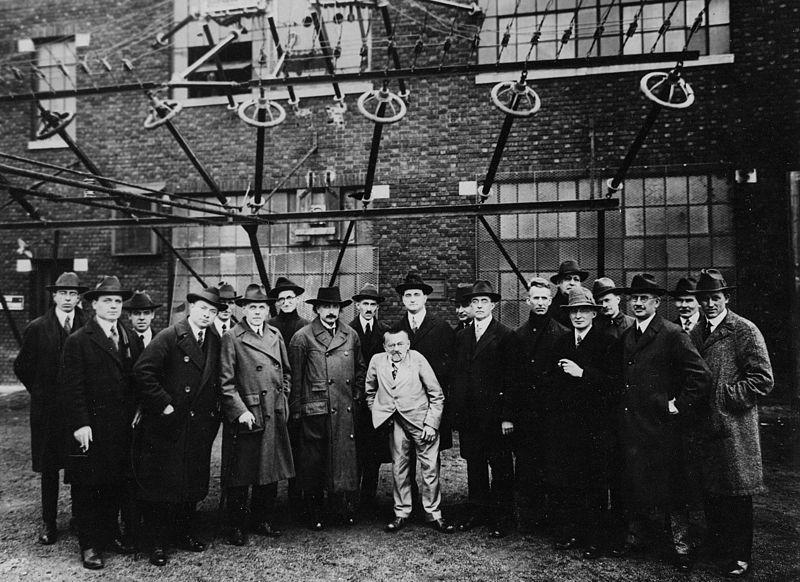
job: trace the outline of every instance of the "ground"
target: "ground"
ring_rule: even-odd
[[[0,397],[0,580],[80,580],[103,579],[142,582],[150,580],[234,581],[277,580],[283,581],[501,581],[680,581],[688,578],[675,573],[663,552],[655,551],[629,559],[602,558],[588,563],[576,552],[556,552],[546,535],[514,533],[501,540],[488,539],[485,529],[445,536],[415,523],[393,536],[381,530],[391,512],[389,465],[383,465],[379,495],[385,511],[378,517],[361,520],[354,528],[331,527],[317,534],[299,525],[286,527],[283,536],[276,540],[252,536],[246,548],[228,546],[220,532],[217,519],[218,481],[201,507],[201,535],[211,543],[203,554],[173,553],[166,568],[152,567],[145,556],[106,555],[106,569],[96,573],[81,568],[75,535],[64,532],[55,545],[46,547],[34,543],[39,525],[39,480],[30,469],[27,394],[18,392]],[[756,498],[755,516],[754,581],[800,581],[800,421],[785,405],[762,406],[762,427],[766,481],[770,492]],[[465,463],[452,450],[443,454],[443,491],[446,515],[456,515],[466,495]],[[714,565],[702,558],[689,578],[693,581],[720,580]],[[66,529],[69,519],[69,494],[66,486],[61,489],[59,528]],[[214,470],[218,472],[219,445],[217,441]]]

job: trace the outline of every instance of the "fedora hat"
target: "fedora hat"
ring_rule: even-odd
[[[472,290],[473,285],[468,283],[459,283],[457,286],[455,296],[451,301],[456,304],[461,304],[469,302],[469,298],[466,297],[466,294]]]
[[[688,295],[694,295],[697,285],[697,280],[693,277],[685,277],[679,279],[674,290],[667,293],[670,297],[675,298]]]
[[[394,288],[401,297],[407,290],[413,289],[417,289],[421,290],[423,294],[428,295],[432,293],[433,289],[431,286],[425,283],[419,273],[411,271],[407,274],[403,282]]]
[[[213,306],[222,311],[228,309],[228,305],[221,300],[220,291],[217,287],[208,287],[196,293],[192,292],[188,293],[186,297],[189,303],[193,303],[198,300],[203,301]]]
[[[630,287],[624,289],[625,292],[629,294],[642,293],[647,293],[659,296],[666,294],[666,290],[659,286],[655,280],[654,276],[648,273],[641,273],[643,274],[638,274],[633,277]]]
[[[304,293],[305,289],[292,281],[286,277],[280,276],[275,285],[268,293],[269,300],[277,300],[280,293],[284,291],[291,290],[298,296]]]
[[[562,308],[568,310],[572,308],[584,307],[588,307],[598,311],[603,307],[597,304],[596,305],[592,292],[582,287],[575,287],[569,291],[567,304],[561,305]]]
[[[161,304],[154,304],[149,294],[143,291],[135,291],[130,299],[123,304],[123,309],[131,311],[138,310],[153,310],[161,306]]]
[[[501,298],[500,294],[494,292],[491,283],[485,280],[477,280],[472,286],[464,295],[465,299],[471,299],[478,296],[487,296],[495,303],[499,302]]]
[[[353,301],[357,302],[363,300],[373,300],[378,303],[382,303],[386,299],[380,295],[376,286],[367,282],[357,294],[352,297]]]
[[[345,307],[351,304],[351,300],[341,300],[340,290],[338,286],[334,286],[332,287],[320,287],[316,298],[306,300],[306,302],[312,305],[327,304],[337,304],[341,307]]]
[[[63,272],[57,279],[53,285],[46,286],[46,289],[51,292],[55,292],[59,290],[67,290],[71,289],[76,290],[79,294],[88,290],[88,287],[81,285],[77,274],[73,272]]]
[[[592,292],[595,300],[599,300],[603,296],[610,293],[621,294],[625,292],[625,288],[617,288],[613,280],[607,277],[601,277],[594,281]]]
[[[701,271],[699,280],[696,287],[695,294],[707,293],[711,293],[719,291],[723,291],[732,290],[736,288],[735,286],[728,286],[723,276],[719,270],[715,269],[703,269]]]
[[[222,281],[218,284],[219,296],[220,299],[230,301],[234,301],[240,298],[236,293],[234,287],[226,282]]]
[[[259,302],[263,302],[265,303],[269,301],[269,297],[264,291],[262,286],[256,283],[250,283],[247,287],[243,296],[235,300],[236,305],[243,306],[250,303]]]
[[[129,299],[132,295],[132,291],[123,289],[119,280],[116,276],[101,276],[100,280],[94,288],[85,292],[83,296],[85,300],[90,301],[104,295],[117,295],[122,297],[123,301]]]
[[[570,259],[562,262],[559,266],[558,272],[550,278],[550,279],[553,284],[557,284],[564,276],[568,275],[577,274],[582,282],[588,277],[588,272],[581,269],[576,261]]]

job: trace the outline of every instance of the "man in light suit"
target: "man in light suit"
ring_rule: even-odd
[[[421,491],[426,520],[435,529],[443,533],[453,533],[455,528],[443,520],[440,509],[441,495],[439,483],[440,461],[438,452],[439,442],[438,430],[443,409],[444,395],[431,366],[419,352],[410,349],[410,341],[406,330],[395,330],[384,333],[384,353],[373,355],[368,369],[365,386],[367,403],[372,413],[372,423],[376,429],[388,422],[393,425],[390,441],[393,467],[393,489],[395,518],[385,528],[386,532],[394,533],[404,526],[412,510],[412,493],[410,483],[410,447],[414,448],[420,463],[423,481]]]

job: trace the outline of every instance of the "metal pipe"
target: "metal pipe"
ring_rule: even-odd
[[[256,224],[248,224],[242,225],[248,236],[251,248],[256,264],[262,284],[267,293],[271,288],[269,279],[257,235],[258,225]]]
[[[173,36],[180,30],[190,22],[196,18],[196,14],[192,13],[183,18],[180,22],[174,24],[167,32],[162,34],[160,33],[156,35],[156,42],[155,47],[167,45],[166,41]]]
[[[351,220],[349,224],[344,238],[341,244],[335,265],[328,286],[331,287],[335,284],[341,265],[343,258],[356,223],[356,220]]]
[[[282,68],[285,65],[284,50],[281,44],[277,28],[273,16],[267,18],[273,42],[276,48],[276,53],[278,58],[281,59]],[[295,94],[293,85],[287,83],[286,88],[289,95],[289,103],[296,103],[297,99]],[[285,78],[288,80],[288,73]],[[278,72],[276,70],[276,78]]]
[[[171,120],[167,120],[164,124],[168,129],[178,144],[187,156],[192,164],[223,206],[227,206],[228,202],[227,198],[223,195],[218,185],[210,175],[204,166],[194,153],[188,144],[174,125]]]
[[[219,54],[215,54],[214,59],[218,76],[222,81],[226,81],[227,77],[221,60]],[[203,30],[209,46],[214,47],[215,43],[212,33],[208,24],[206,22],[203,26]],[[226,91],[226,96],[229,109],[237,108],[230,88],[229,86]]]
[[[637,154],[643,144],[646,137],[653,126],[656,119],[662,108],[660,105],[654,105],[651,109],[634,141],[631,145],[619,168],[609,183],[606,195],[608,198],[619,191],[625,177]]]
[[[383,123],[375,123],[373,133],[370,152],[366,174],[364,188],[364,193],[362,201],[365,205],[369,203],[371,196],[371,192],[374,182],[375,173],[382,134]],[[383,117],[387,105],[385,102],[381,102],[376,113],[377,117]]]
[[[387,38],[389,42],[388,50],[393,62],[395,69],[401,69],[401,64],[398,52],[394,43],[393,34],[394,34],[391,19],[388,8],[388,2],[379,2],[378,5],[382,16]],[[404,95],[408,92],[404,78],[399,78],[398,83],[401,94]]]
[[[205,53],[196,61],[181,73],[175,73],[168,85],[172,86],[172,82],[183,80],[194,72],[209,60],[217,55],[220,51],[233,42],[237,40],[240,34],[238,30],[232,30],[228,35]]]
[[[468,11],[470,15],[472,15],[483,12],[483,9],[479,6],[477,2],[472,2],[468,5],[450,0],[420,0],[420,1],[438,5]]]
[[[504,120],[498,140],[482,187],[481,194],[484,199],[488,198],[492,186],[494,182],[497,170],[503,154],[504,149],[514,121],[514,116],[507,114]],[[515,92],[509,105],[510,109],[515,110],[519,103],[521,96]]]
[[[255,167],[254,188],[253,202],[257,206],[261,204],[263,181],[263,175],[264,153],[266,128],[258,125],[257,131]],[[257,121],[262,124],[266,121],[266,108],[260,106],[257,111]]]
[[[203,279],[174,247],[166,236],[158,229],[152,226],[151,230],[165,245],[179,261],[200,284],[204,288],[208,287]]]
[[[313,145],[309,150],[276,185],[265,198],[264,202],[265,206],[268,203],[278,190],[280,190],[287,181],[302,167],[309,157],[318,151],[317,136],[316,131],[313,135]]]
[[[336,100],[340,101],[344,98],[339,87],[338,83],[335,79],[336,74],[334,65],[333,56],[324,23],[321,18],[321,8],[317,5],[314,10],[310,13],[314,28],[320,41],[320,47],[325,58],[326,69],[331,77],[331,81],[334,91]]]
[[[512,269],[523,286],[527,288],[527,281],[513,260],[505,249],[501,241],[486,220],[484,216],[479,214],[478,219],[494,242],[498,249],[506,260],[509,265]]]

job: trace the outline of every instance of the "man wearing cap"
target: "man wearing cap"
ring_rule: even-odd
[[[728,577],[744,577],[750,572],[752,560],[753,526],[753,495],[764,491],[759,428],[758,399],[769,394],[774,384],[769,354],[761,332],[752,322],[731,311],[728,307],[732,286],[728,286],[719,270],[707,269],[701,272],[696,291],[702,309],[707,319],[705,328],[695,328],[700,352],[712,372],[712,388],[709,400],[710,412],[703,436],[701,459],[706,515],[710,545],[714,558],[722,561],[722,574]]]
[[[135,549],[120,539],[117,517],[124,500],[130,457],[129,450],[134,390],[131,370],[138,353],[138,345],[120,323],[123,302],[131,297],[131,291],[123,289],[116,276],[102,277],[96,288],[84,293],[84,299],[90,302],[95,315],[86,325],[68,337],[64,345],[62,374],[65,418],[71,436],[67,472],[72,488],[72,499],[83,566],[89,569],[104,568],[103,551],[109,549],[122,553],[131,553]]]
[[[232,321],[233,311],[233,307],[236,301],[239,297],[236,292],[233,286],[223,281],[218,284],[220,300],[228,307],[217,312],[217,316],[214,320],[214,327],[221,338],[236,323]]]
[[[350,304],[351,300],[342,300],[339,287],[321,287],[316,298],[305,301],[312,305],[317,316],[311,323],[297,332],[290,342],[289,353],[292,372],[292,386],[290,407],[292,419],[300,423],[299,453],[297,458],[298,478],[309,511],[311,528],[316,531],[324,529],[324,492],[327,491],[329,504],[340,516],[346,525],[354,525],[354,497],[359,488],[357,453],[355,439],[358,412],[363,403],[364,381],[366,369],[357,332],[339,320],[341,309]]]
[[[467,283],[458,283],[453,301],[458,322],[455,330],[456,332],[471,325],[474,315],[470,301],[463,296],[471,290],[473,284]]]
[[[624,289],[617,288],[613,280],[607,277],[601,277],[594,281],[592,292],[595,300],[602,308],[595,321],[596,326],[603,329],[607,334],[617,339],[621,337],[624,331],[635,324],[635,319],[621,311],[620,305]]]
[[[529,319],[514,331],[520,351],[515,364],[518,371],[517,393],[512,395],[516,414],[515,433],[517,482],[519,489],[520,516],[523,528],[527,528],[530,522],[542,522],[546,512],[546,494],[544,462],[544,435],[539,392],[548,371],[554,345],[558,338],[570,330],[550,316],[549,310],[552,299],[552,291],[550,283],[545,278],[535,277],[529,281],[527,303],[530,308]]]
[[[143,504],[144,522],[151,536],[150,563],[162,567],[167,563],[166,546],[173,539],[179,548],[195,552],[204,551],[205,545],[192,534],[192,523],[196,506],[208,493],[211,448],[220,423],[219,403],[220,381],[219,367],[220,337],[212,328],[217,312],[227,308],[215,286],[187,294],[188,316],[158,333],[139,358],[134,368],[143,416],[136,429],[134,456],[135,464],[134,470],[139,488],[139,497]]]
[[[679,325],[686,333],[690,333],[699,325],[700,331],[706,326],[706,319],[700,309],[700,305],[695,294],[697,284],[697,280],[692,277],[685,277],[678,280],[674,290],[668,294],[673,300],[675,308],[680,316],[673,322]]]
[[[685,434],[696,418],[696,411],[707,401],[711,376],[708,368],[689,337],[681,328],[656,314],[665,291],[649,273],[635,275],[627,292],[636,324],[623,334],[624,391],[620,403],[620,436],[623,453],[623,470],[622,481],[628,515],[628,533],[622,553],[640,548],[644,517],[651,509],[658,508],[665,512],[665,521],[670,531],[676,566],[684,574],[692,569],[688,536],[688,506],[691,489],[686,478]]]
[[[66,465],[67,447],[70,437],[64,421],[62,389],[58,375],[63,346],[66,338],[84,325],[85,319],[80,303],[80,294],[88,289],[81,285],[77,274],[70,272],[60,274],[54,285],[45,287],[52,295],[53,306],[43,315],[31,321],[25,330],[20,351],[14,362],[14,372],[30,394],[30,415],[31,447],[33,470],[41,474],[41,503],[43,524],[38,539],[39,543],[46,545],[55,543],[58,536],[56,521],[58,509],[59,471]]]
[[[365,401],[359,415],[358,430],[356,436],[357,449],[359,454],[360,504],[363,509],[374,508],[380,467],[383,462],[391,462],[391,458],[387,445],[388,439],[384,433],[373,426],[370,412]],[[380,295],[376,286],[368,283],[352,298],[357,315],[349,324],[358,334],[361,344],[361,352],[365,363],[369,363],[373,355],[383,352],[383,334],[389,329],[389,325],[377,318],[378,306],[386,299]]]
[[[128,320],[136,340],[140,343],[140,349],[143,350],[150,342],[155,335],[151,326],[155,315],[155,309],[161,307],[161,304],[155,304],[148,293],[141,291],[136,291],[131,298],[123,304],[123,309],[128,313]]]
[[[621,366],[620,343],[593,324],[601,307],[596,304],[590,291],[581,287],[570,289],[568,305],[562,307],[569,315],[574,332],[559,336],[553,347],[547,378],[540,388],[541,415],[545,430],[545,453],[546,477],[551,497],[551,514],[556,535],[555,547],[561,551],[583,546],[583,558],[590,559],[599,557],[605,536],[601,524],[604,508],[607,504],[614,434],[616,402],[620,394]]]
[[[550,315],[560,323],[566,327],[572,327],[568,316],[561,307],[568,303],[568,299],[569,291],[575,287],[581,287],[583,282],[588,276],[588,272],[581,269],[577,262],[571,258],[562,262],[559,266],[558,272],[550,278],[551,282],[557,287],[556,292],[550,307]]]
[[[465,531],[488,522],[490,538],[505,537],[507,522],[512,513],[514,475],[511,442],[516,417],[512,395],[519,393],[516,383],[516,359],[519,353],[519,347],[513,331],[492,317],[492,311],[501,298],[487,281],[477,281],[466,297],[470,298],[475,317],[472,328],[466,328],[458,332],[456,340],[456,356],[450,400],[454,429],[459,431],[460,453],[467,461],[470,514],[458,529]],[[493,476],[490,483],[489,467]]]
[[[274,508],[278,482],[293,477],[295,472],[287,425],[289,414],[288,397],[291,386],[291,373],[287,349],[279,330],[265,323],[268,316],[268,298],[259,284],[249,284],[244,296],[235,301],[243,310],[243,318],[222,339],[220,371],[222,413],[225,418],[223,434],[222,461],[222,484],[226,492],[230,527],[229,542],[240,547],[246,543],[248,529],[262,536],[277,537],[281,533],[275,526]],[[252,488],[248,523],[248,488]]]

